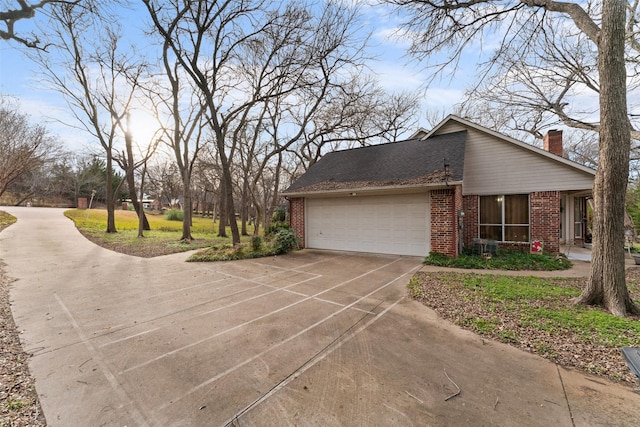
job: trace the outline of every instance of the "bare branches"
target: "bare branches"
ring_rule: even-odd
[[[523,4],[534,7],[538,7],[551,12],[557,12],[570,16],[576,26],[598,46],[600,43],[600,28],[584,8],[577,3],[567,2],[561,2],[550,0],[520,0]]]
[[[15,182],[27,174],[34,172],[56,156],[57,149],[44,126],[30,123],[28,116],[20,112],[17,107],[2,99],[0,103],[0,153],[0,196]]]
[[[18,21],[31,19],[35,16],[37,11],[51,4],[58,4],[62,3],[72,5],[78,4],[80,0],[71,1],[55,0],[45,0],[35,3],[30,3],[25,0],[14,0],[17,4],[18,8],[12,9],[0,10],[0,20],[4,25],[4,29],[0,29],[0,38],[7,41],[12,40],[17,42],[29,48],[46,49],[40,46],[40,39],[35,35],[32,34],[29,38],[16,34],[15,25]]]
[[[586,36],[561,22],[548,20],[535,37],[528,37],[524,40],[514,39],[514,45],[503,49],[501,54],[494,56],[493,61],[485,66],[487,78],[467,94],[467,99],[463,104],[463,114],[486,123],[487,119],[496,116],[503,118],[508,111],[510,119],[502,131],[508,133],[524,131],[539,139],[550,126],[564,125],[576,129],[598,132],[600,128],[598,113],[598,100],[600,85],[597,73],[597,48]],[[634,90],[638,84],[638,75],[629,77],[629,90]],[[640,138],[640,132],[633,130],[631,136],[635,139]]]

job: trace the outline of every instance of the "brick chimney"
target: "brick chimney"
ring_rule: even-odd
[[[558,156],[563,157],[563,146],[562,135],[563,131],[561,130],[552,129],[544,136],[543,143],[543,148],[547,151]]]

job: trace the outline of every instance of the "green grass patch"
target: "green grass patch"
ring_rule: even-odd
[[[476,331],[482,334],[492,334],[496,329],[496,322],[492,319],[487,319],[479,317],[469,317],[463,321],[463,325],[464,324],[470,327]]]
[[[422,262],[427,265],[439,266],[457,268],[476,269],[522,270],[545,271],[565,270],[572,267],[572,263],[562,254],[532,254],[524,251],[506,250],[500,250],[497,255],[490,258],[485,258],[479,255],[462,254],[456,258],[451,258],[443,254],[433,252]]]
[[[414,299],[422,299],[425,295],[422,288],[422,283],[419,279],[418,276],[414,275],[410,280],[408,286],[410,297]]]
[[[13,216],[4,211],[0,211],[0,231],[6,228],[17,221],[17,219]]]
[[[580,291],[575,288],[553,284],[543,278],[527,276],[472,275],[468,275],[463,278],[463,283],[466,288],[479,294],[486,300],[496,302],[504,302],[516,300],[528,300],[556,298],[562,296],[578,296]],[[562,282],[562,279],[556,279],[556,283]]]
[[[17,411],[21,409],[25,404],[25,403],[22,399],[16,398],[18,399],[8,399],[7,404],[7,408],[12,411]]]
[[[119,210],[115,211],[115,222],[118,233],[106,233],[107,211],[99,209],[83,210],[74,209],[65,211],[65,215],[74,221],[77,228],[85,237],[99,245],[118,252],[145,257],[150,257],[181,252],[224,244],[231,242],[231,231],[227,226],[227,237],[217,237],[218,229],[218,223],[213,221],[209,218],[193,217],[192,222],[191,233],[194,239],[190,242],[184,242],[180,240],[182,236],[182,222],[169,220],[162,215],[146,214],[152,230],[144,232],[144,238],[139,238],[137,234],[138,228],[138,218],[135,212]],[[249,243],[251,236],[241,236],[241,243]],[[251,227],[249,233],[254,232]]]
[[[579,306],[553,309],[544,307],[534,309],[525,316],[535,327],[549,332],[567,330],[577,334],[583,339],[605,347],[616,348],[624,346],[638,346],[640,342],[640,321],[628,318],[619,318],[596,308]]]

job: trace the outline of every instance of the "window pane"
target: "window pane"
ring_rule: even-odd
[[[480,225],[480,238],[492,240],[502,241],[502,226],[494,226]]]
[[[505,241],[520,242],[524,242],[529,241],[529,226],[505,226],[505,232],[506,236]]]
[[[529,224],[529,210],[528,195],[513,195],[505,196],[505,224]],[[513,240],[517,242],[521,240]]]
[[[480,196],[480,224],[502,224],[502,196]]]

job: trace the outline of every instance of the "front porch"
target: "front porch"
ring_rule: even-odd
[[[591,262],[591,245],[587,243],[584,247],[572,245],[560,245],[560,252],[566,255],[569,260],[574,261]],[[628,251],[625,251],[625,267],[627,268],[636,266],[635,262],[633,258]]]

